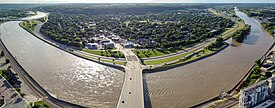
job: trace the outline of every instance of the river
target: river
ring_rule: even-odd
[[[37,11],[37,14],[35,15],[23,18],[20,19],[23,20],[27,20],[34,19],[38,19],[46,16],[48,14],[43,12]]]
[[[260,58],[267,50],[271,45],[273,43],[273,39],[269,37],[258,21],[254,19],[249,17],[240,11],[236,11],[237,16],[238,16],[246,22],[244,23],[251,25],[251,33],[247,37],[243,44],[236,45],[232,45],[217,54],[202,60],[183,66],[179,67],[169,70],[161,72],[153,73],[144,75],[144,82],[145,88],[148,88],[148,93],[145,89],[145,101],[146,107],[161,108],[179,108],[188,107],[210,99],[214,97],[219,95],[223,91],[227,91],[233,88],[238,82],[252,66],[256,59]],[[231,44],[233,43],[231,39],[226,42]]]
[[[16,57],[18,61],[31,76],[44,88],[50,93],[54,96],[56,96],[61,99],[78,104],[91,107],[95,107],[106,108],[115,107],[120,95],[124,77],[124,72],[95,63],[72,55],[54,47],[38,39],[23,29],[18,25],[19,21],[12,21],[4,23],[1,27],[2,39],[4,43],[7,47],[10,52]],[[35,17],[30,17],[25,19],[39,18],[37,16]]]

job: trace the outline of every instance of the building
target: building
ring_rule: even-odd
[[[103,45],[105,43],[110,43],[110,40],[108,40],[104,39],[106,40],[101,40],[101,44]]]
[[[112,37],[112,41],[115,42],[119,42],[120,39],[117,37]]]
[[[270,54],[266,61],[268,63],[273,63],[274,65],[275,61],[275,55],[273,51],[272,50],[272,54],[271,52]]]
[[[272,77],[267,79],[267,80],[262,81],[256,84],[241,90],[240,93],[240,95],[239,104],[241,108],[255,107],[257,105],[268,99],[269,96],[270,98],[271,92],[272,94],[275,90],[275,78],[273,75]]]
[[[272,77],[266,80],[270,83],[269,84],[270,92],[273,93],[274,93],[275,89],[275,78],[272,74]]]
[[[88,43],[86,46],[87,49],[92,49],[90,50],[98,49],[98,44],[96,43]]]
[[[246,108],[253,107],[268,99],[269,95],[270,97],[270,93],[269,82],[267,80],[263,80],[265,81],[262,81],[256,84],[241,90],[240,92],[240,96],[239,101],[240,108]]]
[[[124,43],[123,46],[126,48],[133,48],[134,46],[135,45],[131,42],[126,42],[128,43]]]
[[[106,44],[106,42],[102,44],[102,47],[105,49],[110,49],[115,48],[115,44],[111,42],[107,42]]]

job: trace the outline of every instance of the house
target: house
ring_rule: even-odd
[[[117,42],[119,42],[119,38],[117,37],[112,37],[112,41]]]
[[[101,44],[103,45],[105,43],[110,43],[110,40],[108,40],[104,39],[106,40],[101,40]]]
[[[88,43],[86,46],[86,48],[93,50],[94,49],[98,49],[98,44],[96,43]]]
[[[269,57],[271,58],[268,58],[266,62],[269,63],[275,63],[275,58],[273,57]]]
[[[111,49],[115,47],[115,44],[111,42],[106,42],[102,44],[102,47],[105,49]]]
[[[94,37],[96,38],[93,38],[95,43],[100,43],[103,39],[99,37]]]
[[[261,68],[261,69],[265,70],[269,70],[271,68],[275,66],[275,65],[274,65],[271,63],[266,63],[268,64],[263,64]]]
[[[124,43],[123,46],[126,48],[133,48],[134,46],[135,45],[131,42],[126,42],[128,43]]]

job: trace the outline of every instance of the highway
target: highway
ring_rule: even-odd
[[[127,63],[125,69],[125,77],[123,86],[119,100],[117,104],[117,108],[144,108],[143,86],[142,73],[142,68],[140,62],[138,58],[130,49],[126,49],[121,46],[120,44],[116,44],[116,48],[124,54],[126,58]]]
[[[22,80],[26,85],[27,89],[31,91],[30,92],[38,98],[42,100],[47,104],[55,108],[63,108],[67,107],[74,108],[82,108],[83,106],[78,105],[61,100],[57,99],[58,98],[53,97],[44,89],[27,73],[24,69],[16,60],[8,50],[0,38],[0,46],[3,51],[4,51],[5,57],[7,57],[10,61],[10,63],[13,68],[17,73]]]

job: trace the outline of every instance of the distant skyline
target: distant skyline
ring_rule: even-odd
[[[0,0],[0,3],[275,3],[275,0]]]

